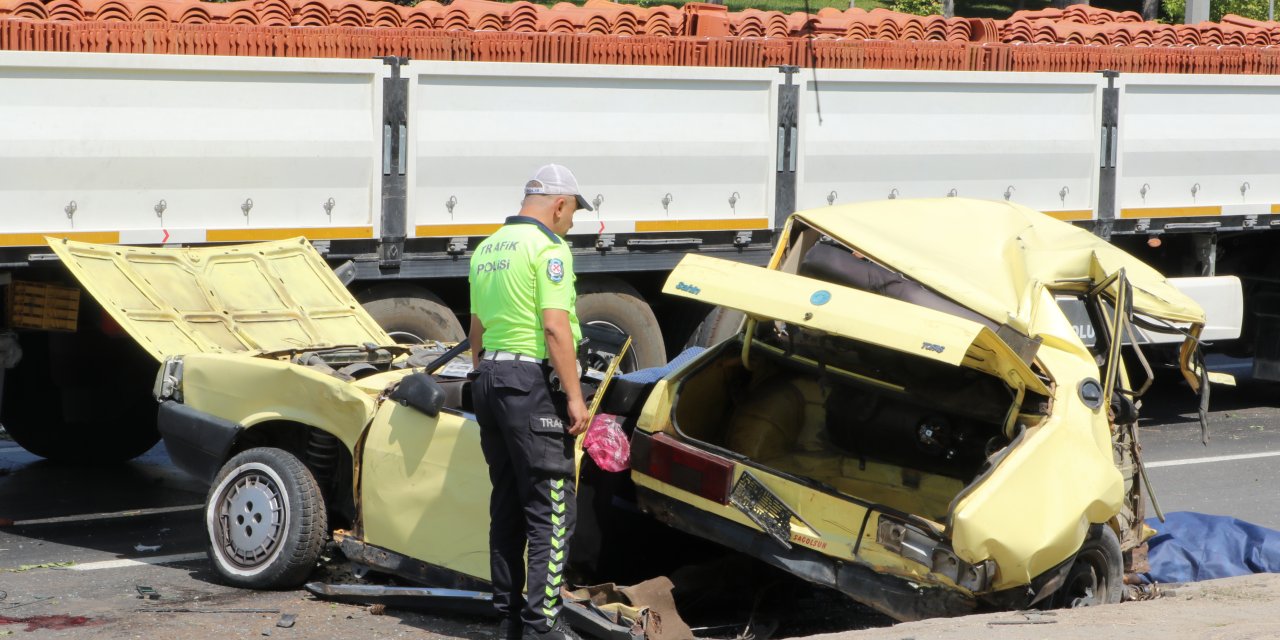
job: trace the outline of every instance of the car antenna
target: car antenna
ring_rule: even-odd
[[[817,20],[811,12],[809,0],[804,0],[804,5],[806,16],[805,28],[808,32],[807,47],[809,55],[811,71],[813,80],[815,103],[819,126],[823,123],[819,93],[819,89],[818,78],[816,72],[816,57],[813,44],[814,36],[814,24]]]

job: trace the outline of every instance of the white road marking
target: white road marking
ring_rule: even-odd
[[[1270,452],[1265,452],[1197,458],[1181,459],[1144,463],[1148,469],[1155,468],[1187,465],[1219,462],[1223,462],[1280,456],[1280,451],[1274,451]]]
[[[164,564],[183,562],[207,558],[206,552],[179,554],[130,559],[121,559],[80,564],[67,567],[67,570],[84,571]]]
[[[180,512],[197,511],[204,509],[203,505],[184,505],[182,506],[136,509],[116,512],[81,514],[77,515],[14,521],[11,526],[40,525],[111,519]]]

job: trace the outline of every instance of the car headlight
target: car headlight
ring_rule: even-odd
[[[157,401],[172,399],[178,402],[183,402],[182,394],[183,356],[173,356],[165,360],[157,375],[153,388],[153,394]]]

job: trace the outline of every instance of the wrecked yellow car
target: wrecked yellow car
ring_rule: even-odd
[[[1153,269],[1084,231],[1011,203],[948,199],[857,204],[798,213],[789,219],[768,269],[692,255],[678,264],[663,291],[744,313],[741,331],[643,389],[626,391],[627,382],[615,382],[615,392],[648,398],[638,407],[610,407],[636,416],[631,463],[640,507],[677,529],[713,540],[849,596],[900,620],[1039,604],[1073,606],[1120,601],[1123,573],[1142,562],[1144,512],[1137,431],[1137,400],[1151,379],[1149,368],[1135,389],[1119,347],[1135,328],[1185,333],[1180,367],[1194,388],[1204,383],[1193,358],[1204,312]],[[1058,305],[1063,297],[1083,301],[1100,339],[1086,348]]]
[[[297,587],[312,570],[331,529],[341,528],[351,540],[379,548],[388,557],[416,558],[410,574],[429,574],[426,563],[449,570],[451,584],[479,586],[487,577],[487,499],[490,484],[479,444],[478,426],[462,411],[469,358],[461,349],[398,345],[359,305],[307,241],[298,239],[249,245],[179,249],[110,246],[51,240],[54,250],[85,287],[134,339],[162,363],[154,391],[161,404],[159,425],[171,458],[181,468],[212,483],[205,515],[214,567],[228,583],[258,588]]]
[[[604,474],[584,460],[572,562],[581,581],[628,581],[662,575],[710,541],[851,597],[900,620],[1043,603],[1065,605],[1118,601],[1123,571],[1141,561],[1143,503],[1139,483],[1136,396],[1119,345],[1134,326],[1187,333],[1180,364],[1193,385],[1203,385],[1192,356],[1204,313],[1153,270],[1085,232],[1015,205],[952,199],[837,206],[791,216],[768,269],[690,254],[671,275],[664,291],[746,314],[736,335],[662,370],[613,376],[612,365],[625,352],[625,336],[597,334],[584,379],[599,390],[594,408],[617,417],[631,437],[630,473]],[[398,345],[362,309],[305,239],[247,245],[182,249],[106,246],[51,239],[58,256],[112,317],[161,363],[155,386],[163,438],[175,464],[211,483],[204,514],[212,564],[225,582],[251,588],[289,588],[304,582],[331,536],[352,561],[423,585],[486,592],[489,479],[469,406],[467,345]],[[1084,302],[1100,339],[1084,346],[1055,302],[1064,295]]]

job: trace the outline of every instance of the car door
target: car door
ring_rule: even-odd
[[[358,454],[360,462],[358,495],[364,541],[474,578],[489,580],[488,540],[490,483],[487,464],[480,447],[480,428],[473,414],[446,407],[433,417],[415,408],[384,400],[376,412]],[[628,338],[620,342],[601,340],[602,332],[587,330],[590,342],[585,346],[586,379],[599,381],[589,410],[595,416],[608,384],[631,346]],[[575,442],[576,466],[582,463],[584,433]],[[441,380],[445,384],[461,384],[461,379]],[[455,360],[469,363],[469,355]]]
[[[488,507],[491,485],[480,445],[480,430],[472,415],[446,408],[433,418],[412,407],[389,401],[382,402],[369,428],[360,453],[360,477],[358,493],[364,542],[482,580],[489,580],[488,535],[489,520]]]

